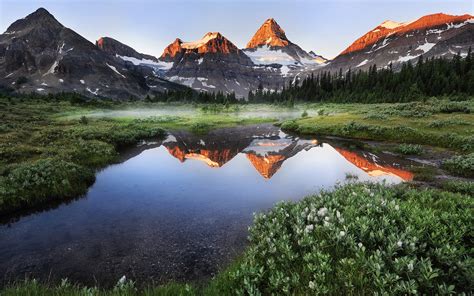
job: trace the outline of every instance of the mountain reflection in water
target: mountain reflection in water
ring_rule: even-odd
[[[162,144],[172,156],[183,162],[189,159],[201,161],[213,168],[219,168],[223,166],[240,153],[245,154],[250,163],[264,179],[270,179],[279,171],[286,160],[294,156],[303,150],[307,151],[322,144],[316,139],[302,139],[298,137],[286,134],[278,129],[267,127],[260,127],[250,134],[246,132],[229,134],[228,130],[218,130],[206,135],[197,135],[183,131],[170,134]],[[408,181],[413,179],[413,173],[391,165],[382,159],[371,153],[350,151],[340,147],[332,146],[336,151],[348,161],[364,171],[370,176],[377,177],[386,175],[398,178],[402,181]]]

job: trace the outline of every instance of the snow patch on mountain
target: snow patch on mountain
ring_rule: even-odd
[[[474,23],[474,18],[470,18],[472,19],[469,19],[464,22],[458,24],[448,23],[447,26],[448,31],[449,29],[458,28],[462,27],[468,24]]]
[[[282,66],[280,70],[282,75],[285,76],[287,76],[290,70],[290,69],[287,65],[283,65],[285,66]]]
[[[392,21],[390,20],[386,20],[388,21],[384,21],[380,26],[381,27],[389,29],[394,29],[399,27],[405,25],[405,23],[401,23]]]
[[[286,53],[281,50],[273,50],[267,46],[262,47],[258,47],[255,51],[245,51],[245,54],[250,57],[253,63],[257,65],[282,64],[280,65],[294,65],[299,63],[295,59]]]
[[[170,81],[179,83],[185,85],[189,87],[192,87],[196,79],[196,78],[181,77],[177,76],[173,76],[169,78]]]
[[[54,74],[54,72],[57,66],[58,66],[58,62],[57,59],[45,74],[42,75],[45,76],[49,74]]]
[[[399,57],[399,59],[395,62],[406,62],[418,57],[419,56],[421,55],[417,54],[419,55],[415,55],[407,54],[409,55]]]
[[[365,60],[358,64],[356,67],[360,67],[368,63],[369,61],[370,60],[366,59]]]
[[[422,50],[424,54],[425,53],[426,53],[433,48],[436,44],[437,43],[431,43],[427,42],[417,47],[416,50]],[[426,42],[426,39],[425,40]]]
[[[168,70],[173,66],[173,62],[167,62],[161,61],[157,62],[149,59],[138,59],[134,57],[132,57],[116,55],[117,57],[122,59],[122,60],[130,62],[135,65],[139,65],[153,67],[162,70]]]
[[[185,42],[181,44],[181,47],[187,49],[193,49],[198,48],[204,45],[210,41],[211,40],[217,38],[219,33],[217,32],[211,32],[213,33],[208,33],[201,39],[196,41],[190,42]]]
[[[107,66],[111,69],[117,74],[121,76],[122,78],[126,78],[123,74],[118,71],[115,66],[109,65],[111,64],[106,63]]]
[[[95,91],[93,91],[88,87],[85,89],[92,94],[96,96],[98,95],[99,88],[96,88]]]

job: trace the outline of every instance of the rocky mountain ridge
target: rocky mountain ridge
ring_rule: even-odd
[[[91,97],[126,98],[133,97],[140,98],[162,92],[190,87],[197,91],[210,92],[235,93],[238,98],[245,98],[249,92],[260,88],[277,91],[295,79],[325,71],[335,72],[341,70],[365,70],[376,64],[378,68],[391,67],[396,70],[405,62],[414,60],[419,57],[451,57],[458,53],[465,54],[470,46],[474,45],[474,17],[468,14],[455,16],[438,13],[425,16],[410,22],[385,21],[356,40],[336,57],[330,61],[312,51],[307,52],[289,40],[285,32],[273,18],[267,19],[259,28],[243,50],[239,48],[219,32],[209,32],[197,41],[187,42],[177,38],[165,48],[160,57],[140,53],[131,47],[109,37],[101,37],[93,44],[72,30],[63,26],[46,10],[41,8],[28,16],[13,23],[0,38],[0,87],[13,89],[17,92],[30,93],[77,92]]]
[[[399,69],[403,63],[410,61],[413,62],[422,55],[424,58],[437,57],[451,58],[459,52],[461,55],[466,54],[469,48],[474,45],[474,17],[468,14],[457,16],[439,13],[425,16],[414,21],[402,23],[391,21],[386,21],[379,25],[356,40],[326,66],[324,70],[333,71],[355,69],[366,70],[375,64],[378,68],[391,67],[395,70]]]
[[[72,30],[63,26],[47,10],[40,8],[31,14],[13,23],[4,34],[0,34],[0,84],[5,88],[13,88],[16,92],[25,93],[35,92],[42,94],[62,92],[75,92],[92,97],[127,98],[131,96],[139,98],[151,93],[174,89],[182,89],[182,86],[158,78],[148,81],[141,72],[142,70],[119,59],[105,52]]]

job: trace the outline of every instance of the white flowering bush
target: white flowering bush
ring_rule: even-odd
[[[432,190],[401,189],[372,184],[351,184],[331,192],[324,192],[319,195],[309,197],[297,203],[280,203],[268,213],[256,215],[254,224],[250,229],[250,245],[241,263],[231,274],[234,292],[241,295],[301,294],[305,295],[328,294],[338,295],[365,294],[393,295],[398,294],[440,294],[467,293],[473,289],[472,229],[473,221],[472,209],[474,205],[471,198],[451,193]]]

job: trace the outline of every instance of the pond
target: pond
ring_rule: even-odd
[[[246,244],[247,228],[252,222],[254,212],[265,211],[280,200],[295,201],[305,196],[352,180],[396,183],[413,178],[411,173],[403,169],[404,160],[382,153],[377,155],[356,149],[353,142],[309,138],[305,139],[283,133],[276,127],[267,124],[214,130],[205,135],[197,135],[183,131],[171,132],[164,141],[143,143],[138,147],[124,154],[123,162],[108,167],[98,173],[96,181],[85,196],[49,209],[26,215],[0,225],[0,268],[2,281],[29,278],[56,280],[63,278],[89,285],[112,286],[123,275],[140,283],[152,280],[156,283],[171,281],[199,281],[209,278],[242,253]]]

